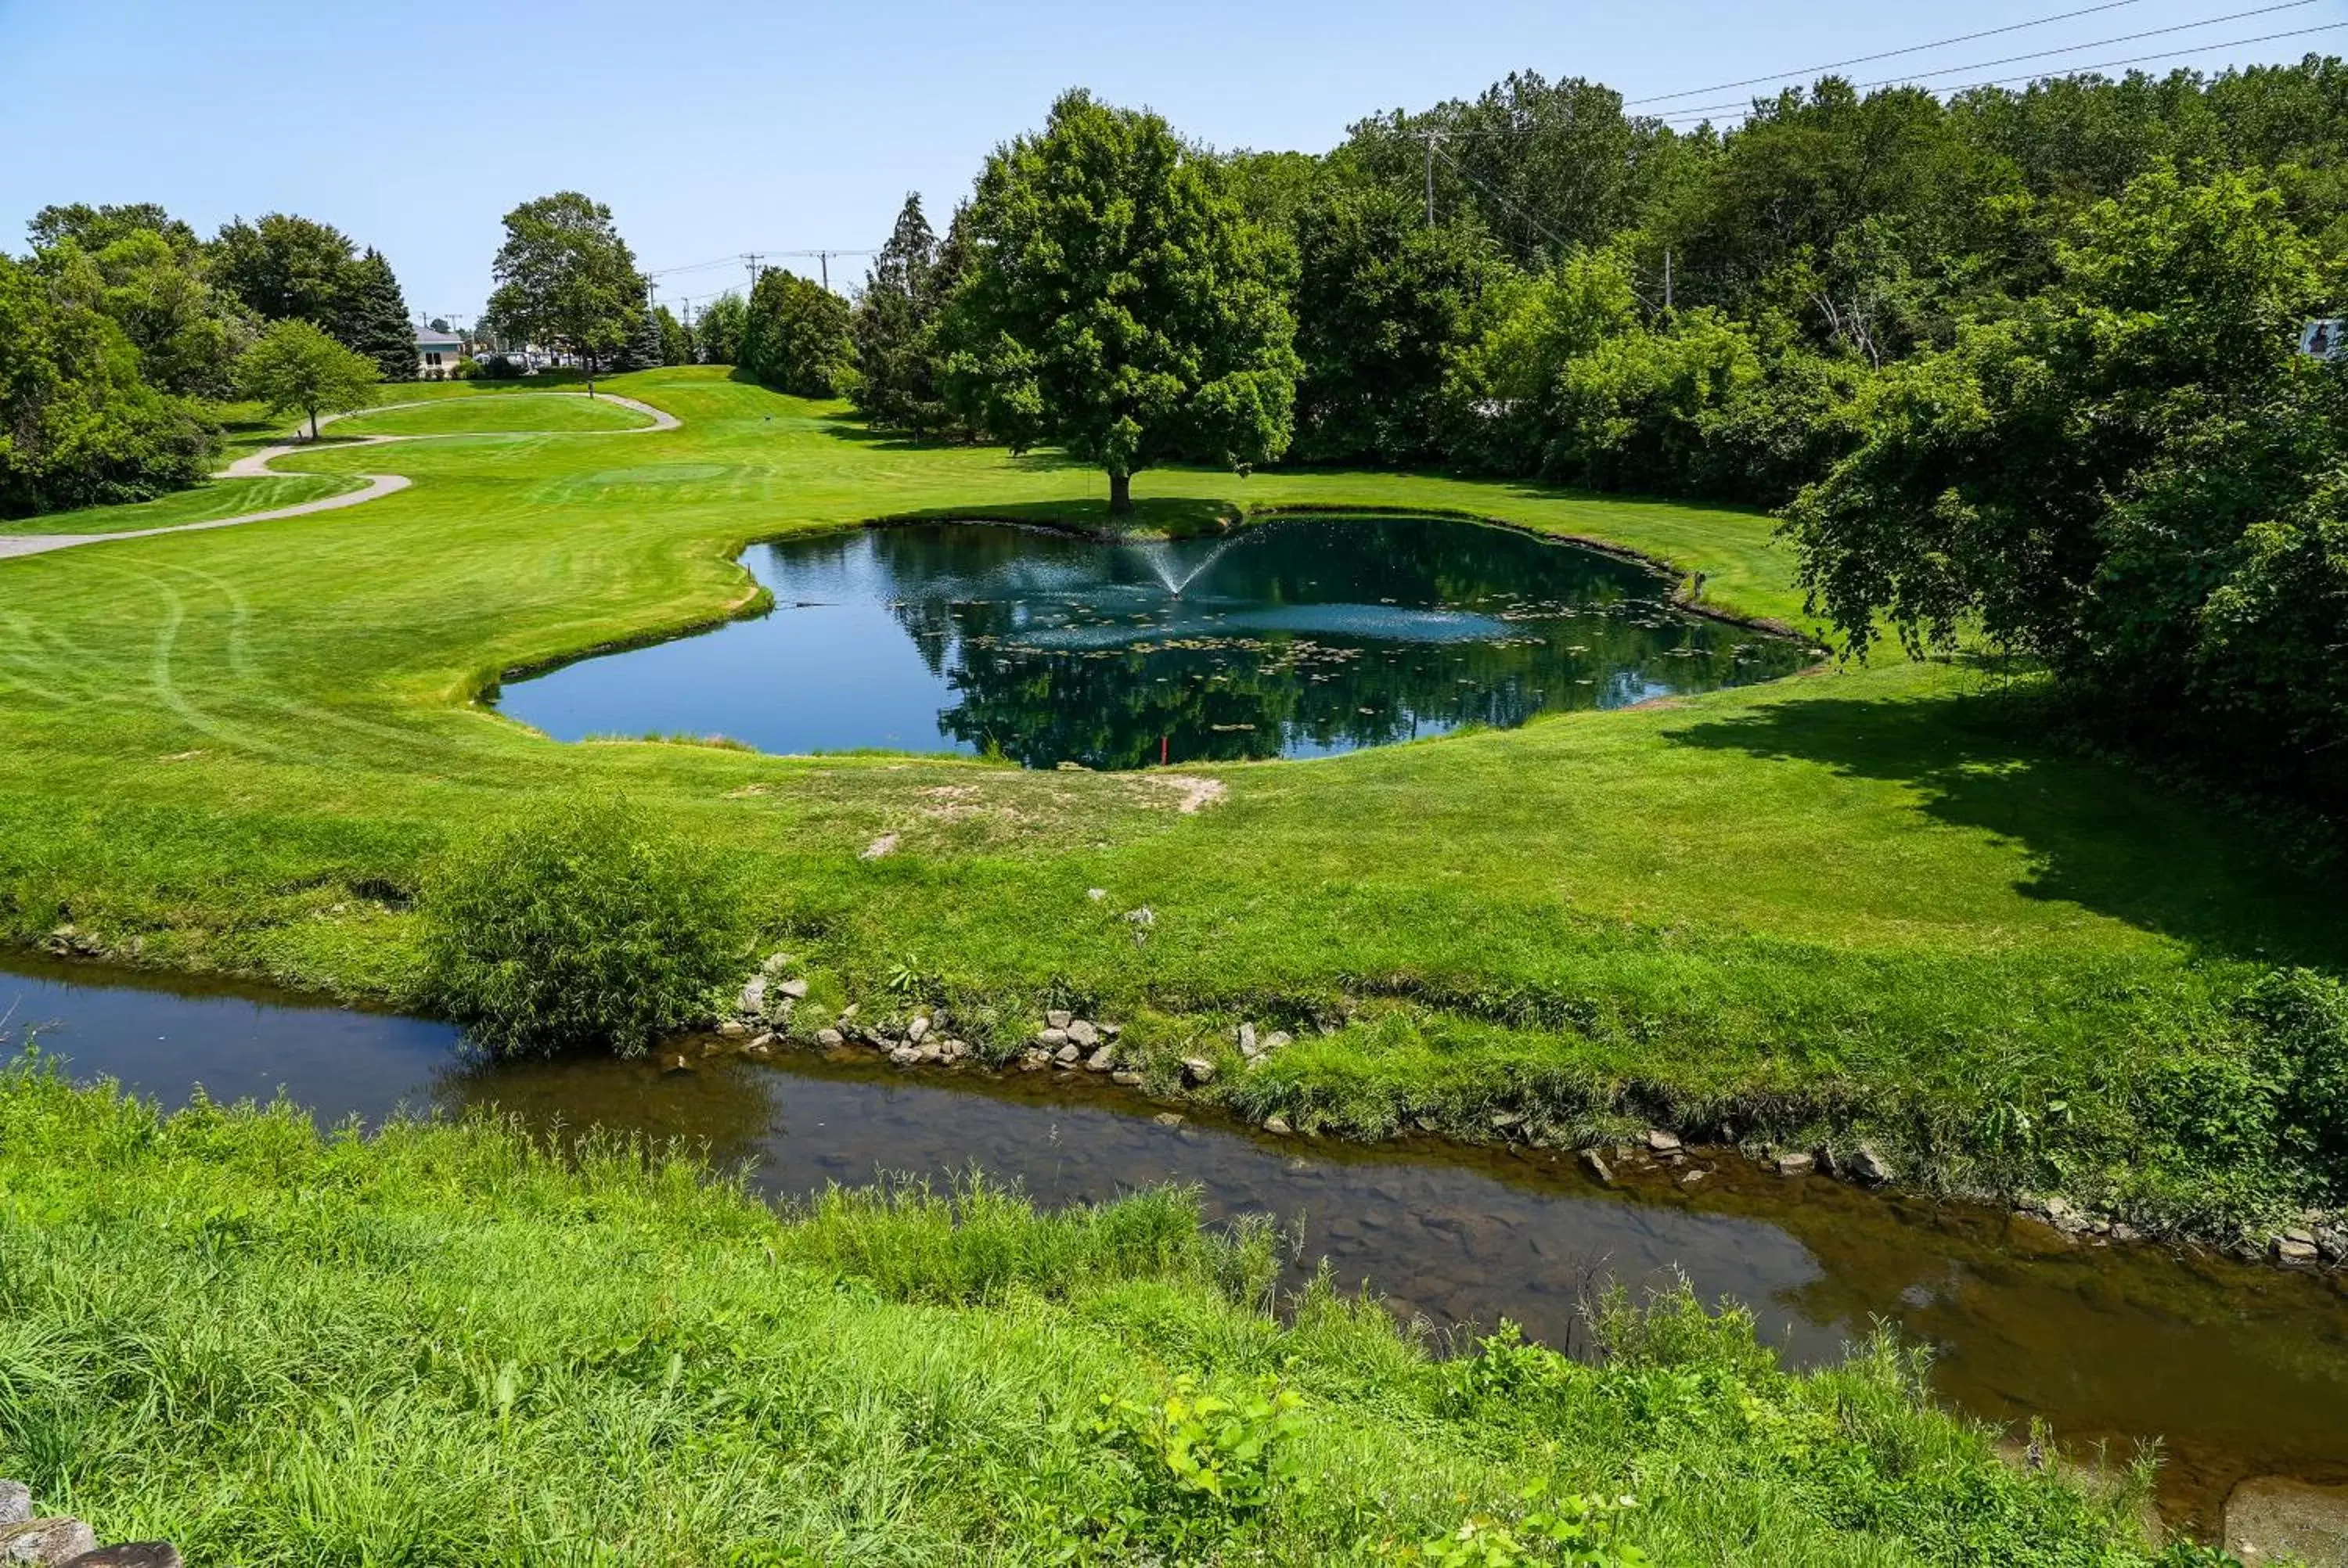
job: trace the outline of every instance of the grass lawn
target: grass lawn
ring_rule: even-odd
[[[654,422],[644,415],[602,399],[590,399],[575,392],[541,393],[497,396],[442,396],[410,405],[348,415],[331,426],[335,436],[370,435],[535,433],[613,430],[647,427]],[[407,401],[405,387],[386,391],[384,401],[396,405]]]
[[[0,534],[94,534],[120,532],[211,520],[294,505],[360,488],[361,480],[337,476],[291,476],[244,479],[218,479],[145,503],[90,507],[18,519],[0,519]]]
[[[1523,1492],[1637,1499],[1612,1528],[1657,1563],[1799,1568],[2029,1563],[2115,1568],[2150,1563],[2126,1487],[2099,1502],[2065,1479],[2002,1462],[1989,1437],[1929,1408],[1911,1362],[1879,1344],[1839,1369],[1788,1377],[1740,1317],[1711,1318],[1684,1298],[1604,1318],[1610,1356],[1594,1367],[1503,1338],[1441,1361],[1377,1307],[1309,1290],[1284,1319],[1266,1308],[1278,1262],[1271,1232],[1208,1236],[1185,1194],[1161,1192],[1042,1218],[1004,1193],[831,1194],[783,1216],[687,1163],[602,1144],[566,1162],[496,1124],[395,1125],[374,1139],[319,1136],[298,1112],[195,1109],[175,1117],[20,1070],[0,1076],[0,1307],[6,1320],[0,1467],[111,1540],[170,1538],[192,1563],[610,1564],[1425,1563],[1424,1542],[1466,1531],[1480,1564],[1566,1561],[1500,1551],[1492,1526],[1529,1512]]]
[[[1212,1091],[1239,1107],[1374,1138],[1413,1116],[1471,1132],[1510,1107],[1558,1139],[1660,1117],[1702,1132],[1886,1138],[1909,1169],[1990,1186],[2064,1185],[2188,1224],[2245,1198],[2149,1174],[2137,1081],[2178,1056],[2233,1050],[2230,999],[2273,965],[2348,968],[2348,903],[2259,831],[2129,770],[2051,747],[2030,694],[1964,668],[1901,662],[1317,761],[1207,767],[1226,798],[1188,814],[1179,777],[1015,771],[975,762],[876,756],[787,758],[655,742],[556,745],[471,701],[503,671],[729,614],[752,593],[735,555],[749,540],[906,513],[1097,506],[1103,477],[1054,458],[876,438],[844,415],[693,367],[610,381],[685,420],[676,432],[314,450],[280,466],[320,477],[393,469],[415,479],[405,492],[340,513],[0,564],[0,928],[26,942],[69,920],[88,943],[167,965],[218,968],[397,1001],[416,984],[417,869],[452,830],[585,786],[634,796],[736,867],[772,931],[817,966],[818,1000],[877,1002],[892,967],[1010,1034],[1051,996],[1131,1021],[1134,1039],[1168,1058],[1217,1045],[1237,1021],[1344,1026]],[[1757,514],[1421,475],[1165,471],[1138,482],[1179,521],[1210,503],[1447,508],[1634,548],[1704,575],[1709,605],[1797,620],[1789,556]],[[541,418],[553,402],[443,383],[417,423]],[[1156,923],[1139,946],[1123,912],[1147,904]],[[896,854],[859,858],[885,832]]]

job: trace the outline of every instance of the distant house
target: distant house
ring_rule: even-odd
[[[438,380],[453,376],[459,360],[464,354],[466,340],[458,334],[425,328],[417,328],[415,335],[418,361],[417,373],[420,379]]]

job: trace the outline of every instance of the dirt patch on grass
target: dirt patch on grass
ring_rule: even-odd
[[[1139,775],[1132,782],[1142,805],[1159,809],[1169,804],[1180,814],[1189,815],[1226,800],[1229,791],[1223,781],[1178,774],[1154,774]]]

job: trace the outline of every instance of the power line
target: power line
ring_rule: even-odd
[[[1693,96],[1781,80],[1937,48],[2034,27],[2137,4],[2140,0],[2108,0],[2104,4],[1919,45],[1746,79],[1625,101],[1625,108],[1639,104],[1663,102]]]
[[[2275,4],[2154,29],[1954,67],[1936,67],[1853,84],[1855,89],[1863,90],[1933,77],[1961,74],[2001,66],[2132,42],[2289,9],[2302,8],[2316,0],[2283,0]],[[1673,121],[1696,114],[1747,107],[1750,99],[1708,106],[1695,106],[1672,110],[1657,118]],[[2230,46],[2216,43],[2180,48],[2170,53],[2194,53]]]
[[[1936,92],[1958,92],[1974,87],[2002,86],[2048,79],[2056,76],[2074,76],[2115,67],[2212,52],[2218,50],[2336,30],[2348,25],[2346,21],[2239,39],[2194,46],[2119,59],[2094,62],[2070,67],[2059,72],[2038,71],[2003,78],[1991,78],[1931,89]],[[1710,109],[1692,109],[1662,118],[1666,124],[1709,118],[1710,113],[1750,109],[1754,105],[1747,103],[1711,106]],[[1880,86],[1907,78],[1891,78],[1867,86]]]

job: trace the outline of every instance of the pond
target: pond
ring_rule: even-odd
[[[1107,542],[1007,523],[932,523],[829,533],[753,547],[744,562],[775,597],[771,612],[687,638],[582,661],[504,687],[501,710],[554,736],[723,735],[778,754],[868,748],[999,754],[1033,768],[1072,763],[1093,768],[1326,754],[1482,725],[1509,728],[1544,712],[1601,708],[1778,677],[1806,665],[1810,653],[1787,641],[1675,610],[1669,579],[1637,563],[1494,526],[1419,517],[1276,518],[1207,539]]]
[[[2039,1416],[2074,1445],[2110,1439],[2119,1459],[2156,1436],[2167,1445],[2160,1501],[2172,1520],[2213,1531],[2225,1493],[2244,1476],[2271,1473],[2348,1482],[2348,1305],[2340,1280],[2152,1248],[2078,1246],[2000,1212],[1762,1173],[1736,1157],[1699,1159],[1711,1174],[1690,1187],[1670,1171],[1624,1172],[1620,1186],[1600,1188],[1568,1158],[1424,1143],[1362,1147],[1271,1135],[1196,1114],[1176,1128],[1155,1122],[1159,1105],[1082,1074],[907,1073],[868,1055],[710,1058],[694,1073],[607,1059],[483,1066],[459,1058],[452,1028],[276,995],[0,955],[0,1017],[33,1028],[76,1076],[106,1074],[175,1106],[200,1082],[216,1101],[283,1092],[325,1120],[497,1106],[543,1130],[596,1125],[705,1142],[721,1162],[747,1163],[763,1190],[788,1196],[891,1171],[945,1180],[973,1166],[1020,1184],[1042,1204],[1097,1200],[1165,1180],[1196,1184],[1211,1217],[1267,1212],[1302,1229],[1292,1286],[1325,1259],[1343,1286],[1372,1286],[1400,1310],[1443,1327],[1511,1318],[1550,1344],[1575,1344],[1580,1300],[1601,1278],[1644,1289],[1684,1273],[1702,1297],[1741,1301],[1790,1362],[1818,1363],[1880,1321],[1934,1350],[1934,1384],[1956,1408],[2017,1426]]]

